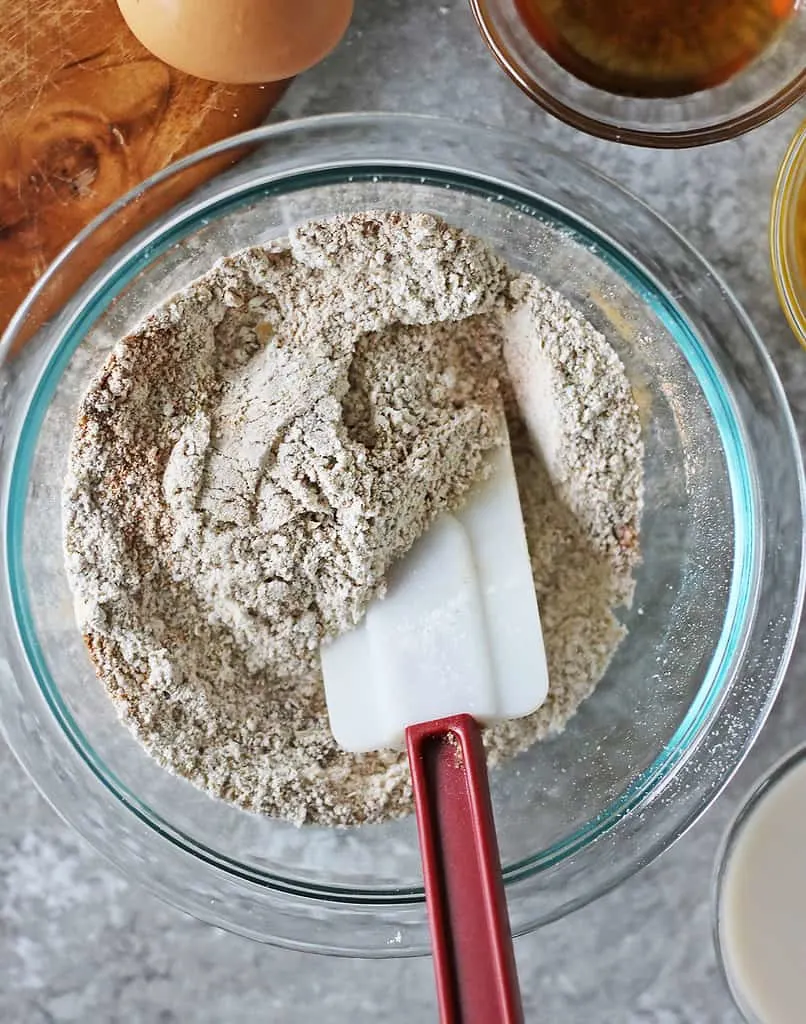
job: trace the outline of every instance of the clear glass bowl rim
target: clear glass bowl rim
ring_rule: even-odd
[[[615,142],[652,148],[687,148],[712,144],[728,140],[753,130],[776,118],[799,100],[806,92],[806,68],[801,70],[794,78],[775,93],[751,109],[717,122],[683,129],[655,130],[638,129],[602,120],[576,109],[542,86],[522,63],[516,59],[493,25],[489,12],[491,0],[470,0],[471,7],[483,40],[499,65],[516,85],[537,104],[560,120],[592,136]]]
[[[480,129],[476,126],[466,126],[439,119],[408,115],[362,114],[364,115],[328,115],[299,122],[285,122],[281,124],[253,131],[207,148],[176,164],[150,179],[128,196],[123,198],[93,222],[60,257],[31,295],[15,317],[0,347],[0,354],[7,353],[12,344],[16,333],[24,323],[26,311],[35,300],[38,293],[45,287],[50,276],[57,273],[61,264],[70,257],[71,252],[101,224],[129,202],[134,195],[141,194],[158,182],[166,179],[180,170],[190,167],[203,160],[240,146],[263,142],[287,133],[298,132],[339,124],[358,123],[369,127],[374,121],[383,122],[394,121],[400,124],[413,127],[419,124],[438,125],[448,133],[460,129],[464,132],[473,131],[482,135],[491,130],[501,140],[511,139],[524,143],[522,137],[493,129]],[[669,234],[673,236],[677,244],[682,247],[687,258],[693,258],[702,267],[704,272],[715,278],[713,272],[680,236],[640,201],[596,172],[563,155],[552,151],[547,147],[541,147],[555,158],[573,164],[577,169],[594,177],[609,188],[615,188],[632,202],[639,204],[648,215]],[[576,902],[575,906],[579,906],[622,881],[676,839],[693,821],[693,816],[684,827],[672,834],[663,836],[651,856],[645,858],[642,863],[635,863],[614,875],[607,886],[583,899]],[[759,728],[777,690],[793,641],[793,632],[791,628],[787,649],[783,651],[778,679],[774,680],[766,697],[767,707],[756,720],[755,731]],[[64,332],[57,345],[51,353],[34,390],[34,395],[38,394],[42,381],[58,362],[58,356],[65,353],[66,332]],[[746,332],[757,347],[761,344],[753,328],[725,286],[719,281],[727,300],[733,308],[732,312],[741,319]],[[395,904],[408,903],[422,904],[422,895],[420,891],[400,891],[388,894]],[[42,791],[48,796],[48,786],[33,767],[21,757],[24,766]],[[198,908],[189,908],[171,897],[171,893],[163,890],[159,894],[201,917],[213,920],[213,924],[223,924],[218,918],[199,913]],[[718,786],[713,787],[698,811],[697,816],[715,796],[727,780],[728,776],[722,778]],[[316,945],[294,941],[287,941],[280,935],[272,940],[300,948],[319,949]],[[393,949],[370,955],[391,955],[424,952],[424,947],[407,950]],[[801,573],[797,604],[794,621],[796,622],[803,597],[803,574]],[[798,478],[802,509],[804,488],[802,465],[798,461]],[[764,354],[774,384],[778,389],[783,401],[783,394],[768,357]],[[640,799],[621,809],[623,813],[612,822],[613,827],[623,815],[635,808]],[[370,905],[378,906],[378,898],[385,894],[371,892],[366,894],[370,899]],[[507,880],[516,882],[524,876],[522,871],[510,869],[511,877]],[[322,896],[324,900],[340,899],[340,894],[335,891],[331,893],[323,892]],[[353,949],[329,949],[328,952],[342,952],[353,956],[357,951]],[[685,728],[691,728],[690,713],[675,737]],[[712,702],[710,708],[700,709],[703,716],[709,709],[712,713],[718,710]],[[791,440],[795,440],[794,427],[789,416],[789,429],[791,433]],[[505,183],[486,178],[485,183],[493,183],[497,188]],[[163,223],[157,232],[163,236],[168,232]],[[366,902],[360,898],[347,900],[351,904]],[[395,168],[400,163],[390,159],[388,167]],[[10,550],[6,553],[12,560],[16,557],[14,551]],[[529,930],[541,921],[520,929],[520,931]],[[293,899],[299,899],[299,894],[292,891],[290,894]],[[355,162],[356,169],[360,169],[362,165],[360,160]],[[310,169],[305,173],[316,174],[316,168]],[[426,169],[431,170],[434,166],[428,162]],[[91,836],[87,836],[94,845],[98,845]],[[15,447],[15,465],[17,461],[18,451]],[[731,773],[738,765],[738,761],[731,767]],[[748,738],[748,749],[753,735]],[[367,955],[367,950],[361,950],[362,955]],[[61,814],[65,813],[63,809],[57,807]],[[168,835],[168,839],[173,842],[174,838]],[[147,883],[149,878],[140,878]],[[166,838],[166,833],[162,831],[162,836]],[[71,322],[74,327],[76,318]],[[74,341],[77,345],[81,338]],[[514,865],[517,869],[523,865]],[[137,814],[137,809],[130,807]],[[700,717],[699,726],[703,724]],[[522,196],[524,191],[518,190]],[[73,347],[67,346],[71,352]],[[597,834],[605,830],[599,829]],[[14,535],[13,529],[9,535]],[[652,774],[650,769],[646,774]],[[33,398],[28,411],[33,403]]]

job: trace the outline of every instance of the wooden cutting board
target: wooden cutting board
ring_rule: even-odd
[[[54,257],[88,221],[120,195],[172,161],[211,142],[260,124],[285,90],[287,82],[258,86],[228,86],[199,80],[173,70],[149,54],[129,32],[114,0],[0,0],[0,333],[32,285]],[[66,281],[54,293],[49,305],[60,304],[80,281]],[[99,252],[92,257],[97,264],[105,254]],[[82,267],[82,278],[95,267]]]

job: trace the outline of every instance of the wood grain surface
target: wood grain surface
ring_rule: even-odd
[[[0,305],[0,333],[23,298],[57,253],[104,207],[152,173],[201,146],[261,123],[283,92],[287,82],[258,86],[229,86],[199,80],[173,70],[149,54],[131,34],[120,16],[115,0],[0,0]],[[50,306],[65,300],[79,280],[66,280],[48,296]],[[98,263],[105,253],[95,252],[92,259]],[[84,266],[80,278],[96,268]],[[131,231],[142,225],[132,222]]]

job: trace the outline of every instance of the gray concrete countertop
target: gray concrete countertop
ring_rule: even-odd
[[[243,1024],[323,1022],[426,1021],[435,1019],[430,960],[362,962],[317,958],[260,946],[197,923],[127,883],[71,832],[39,797],[5,746],[0,743],[0,1020],[6,1024]],[[784,378],[800,429],[806,422],[806,361],[777,306],[766,247],[769,202],[776,169],[805,107],[738,141],[694,151],[652,152],[591,140],[554,121],[531,104],[498,69],[479,38],[465,0],[360,0],[349,38],[325,63],[300,78],[281,105],[279,117],[365,109],[438,113],[505,126],[574,153],[636,192],[670,220],[720,271],[753,317]],[[806,644],[799,643],[784,691],[756,748],[724,796],[696,827],[660,860],[617,891],[575,915],[516,942],[528,1020],[554,1024],[736,1024],[739,1019],[720,980],[711,943],[709,891],[714,854],[724,826],[755,777],[803,737],[806,720]]]

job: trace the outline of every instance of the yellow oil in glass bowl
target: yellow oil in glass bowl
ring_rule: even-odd
[[[801,183],[795,206],[795,229],[796,263],[801,281],[806,281],[806,181]]]
[[[770,242],[773,271],[782,307],[798,340],[806,348],[806,121],[796,134],[782,162],[773,198],[770,234]]]

